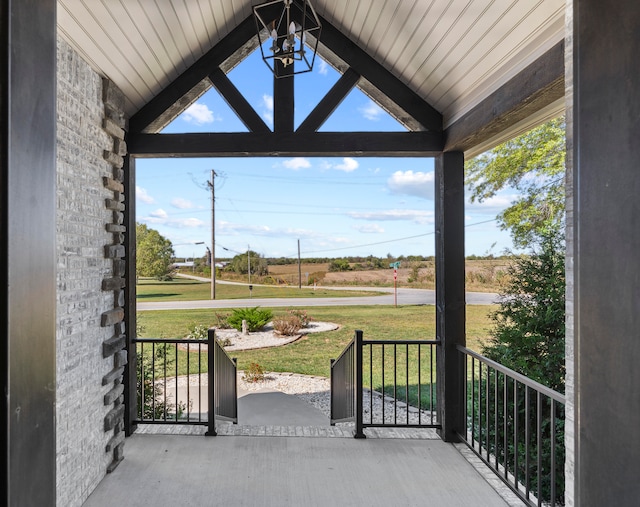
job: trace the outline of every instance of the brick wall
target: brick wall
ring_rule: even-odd
[[[119,293],[111,287],[105,288],[105,281],[117,278],[117,261],[109,257],[109,247],[114,244],[114,231],[108,227],[118,216],[120,193],[113,190],[114,167],[122,161],[113,154],[123,148],[114,149],[114,136],[105,122],[105,85],[102,78],[65,42],[58,38],[57,161],[57,408],[57,505],[68,507],[80,506],[114,463],[114,428],[106,428],[106,418],[114,411],[114,387],[121,380],[116,376],[105,383],[105,377],[115,370],[113,353],[105,358],[104,343],[114,338],[113,310],[119,306]],[[115,404],[122,401],[116,396]]]

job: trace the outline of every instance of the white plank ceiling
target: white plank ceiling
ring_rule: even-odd
[[[316,11],[377,60],[444,116],[446,127],[564,37],[564,0],[312,0]],[[58,25],[60,34],[99,72],[114,81],[127,96],[127,113],[133,114],[252,13],[250,8],[262,0],[58,0]],[[558,113],[548,110],[547,116]]]

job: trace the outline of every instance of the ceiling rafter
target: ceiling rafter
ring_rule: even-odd
[[[337,68],[343,67],[342,62],[360,74],[362,78],[358,85],[359,88],[411,131],[441,131],[443,127],[443,117],[439,112],[415,93],[405,84],[326,20],[321,17],[322,31],[318,52]]]
[[[300,125],[296,132],[310,132],[317,131],[358,83],[361,76],[354,69],[350,68],[345,72]]]
[[[255,110],[222,70],[218,67],[213,70],[208,76],[211,82],[229,106],[236,114],[245,126],[252,132],[270,132],[270,129]]]
[[[131,117],[129,124],[130,131],[150,133],[158,132],[168,124],[205,92],[209,89],[210,85],[207,78],[213,69],[220,67],[225,64],[231,68],[238,62],[226,62],[231,59],[239,61],[257,46],[257,40],[254,20],[248,17],[218,43],[150,101]]]

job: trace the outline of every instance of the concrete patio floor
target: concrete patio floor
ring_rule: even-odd
[[[136,434],[126,440],[124,461],[103,480],[85,503],[83,507],[140,506],[305,506],[373,506],[502,507],[509,505],[455,447],[439,440],[322,438],[217,436],[219,437]]]

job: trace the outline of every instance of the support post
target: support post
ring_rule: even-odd
[[[436,335],[440,342],[437,348],[437,404],[442,428],[439,432],[442,439],[448,442],[459,442],[458,433],[464,428],[462,391],[464,379],[464,373],[456,346],[466,344],[465,333],[465,277],[464,240],[464,154],[460,152],[445,152],[436,159],[435,172],[436,268]]]
[[[131,436],[135,431],[137,426],[134,422],[137,418],[137,351],[136,340],[137,336],[136,293],[136,234],[135,185],[136,181],[135,168],[135,158],[128,155],[125,158],[123,167],[125,176],[125,202],[124,221],[126,228],[124,245],[126,254],[125,281],[125,325],[127,356],[127,362],[124,373],[125,384],[124,399],[125,411],[124,415],[125,427],[125,436]]]
[[[363,430],[363,331],[357,329],[355,332],[355,390],[355,412],[356,410],[355,418],[356,426],[354,438],[359,439],[367,438]]]
[[[598,0],[571,0],[567,40],[571,46],[571,73],[567,82],[570,97],[568,123],[568,148],[572,151],[573,177],[571,219],[568,240],[572,245],[567,264],[569,268],[567,308],[567,449],[571,460],[566,467],[568,479],[567,505],[586,507],[608,505],[624,506],[637,505],[640,494],[640,461],[637,456],[640,445],[640,341],[637,336],[640,325],[640,201],[639,142],[640,94],[638,56],[640,49],[640,4],[635,0],[618,0],[614,10]]]
[[[214,345],[215,339],[215,329],[209,329],[208,332],[207,350],[208,356],[208,374],[207,372],[208,380],[208,429],[205,436],[217,436],[215,421],[216,412],[215,407],[215,349]]]
[[[3,464],[0,474],[0,506],[56,506],[56,159],[56,0],[28,1],[6,0],[0,3],[0,288],[0,320],[2,328],[0,336],[0,458]]]

